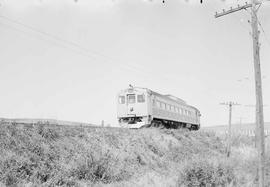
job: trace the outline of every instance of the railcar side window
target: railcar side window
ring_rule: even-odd
[[[119,96],[119,104],[125,104],[125,96]]]
[[[138,103],[142,103],[145,102],[145,95],[137,95],[137,101]]]
[[[164,109],[165,109],[165,103],[161,103],[161,108]]]
[[[156,101],[156,105],[159,109],[160,105],[160,102],[158,101]]]
[[[135,98],[136,100],[135,95],[128,95],[128,103],[132,103],[130,104],[135,103]]]

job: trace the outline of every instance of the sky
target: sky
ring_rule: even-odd
[[[98,124],[103,120],[112,126],[117,126],[117,107],[116,96],[119,91],[127,88],[129,84],[140,87],[146,87],[162,94],[170,94],[185,100],[189,104],[198,108],[201,112],[201,126],[223,125],[228,123],[228,107],[219,104],[223,102],[232,101],[242,104],[233,108],[232,123],[246,123],[255,121],[255,107],[245,105],[255,105],[254,69],[249,9],[215,19],[213,14],[245,2],[240,0],[234,1],[205,0],[203,4],[196,0],[167,0],[163,3],[158,0],[56,0],[0,0],[0,83],[1,87],[0,98],[0,117],[11,118],[49,118]],[[264,120],[270,122],[270,2],[264,2],[259,10],[258,17],[260,22],[261,62],[263,80]]]

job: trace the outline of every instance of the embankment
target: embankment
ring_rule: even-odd
[[[33,125],[14,125],[2,125],[0,129],[0,185],[13,186],[204,186],[208,184],[215,186],[249,186],[256,184],[256,155],[248,140],[243,144],[238,142],[233,148],[232,158],[226,159],[224,141],[212,133],[181,130],[155,129],[140,129],[136,130],[116,128],[78,127],[39,124]]]

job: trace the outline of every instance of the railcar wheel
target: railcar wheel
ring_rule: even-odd
[[[163,125],[161,121],[153,120],[150,125],[150,127],[153,127],[158,128],[163,127]]]

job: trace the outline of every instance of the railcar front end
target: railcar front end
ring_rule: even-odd
[[[147,89],[131,87],[127,89],[122,91],[118,94],[118,102],[117,115],[120,127],[133,128],[140,128],[151,123],[151,115],[149,115],[149,101],[150,99],[149,94]]]

